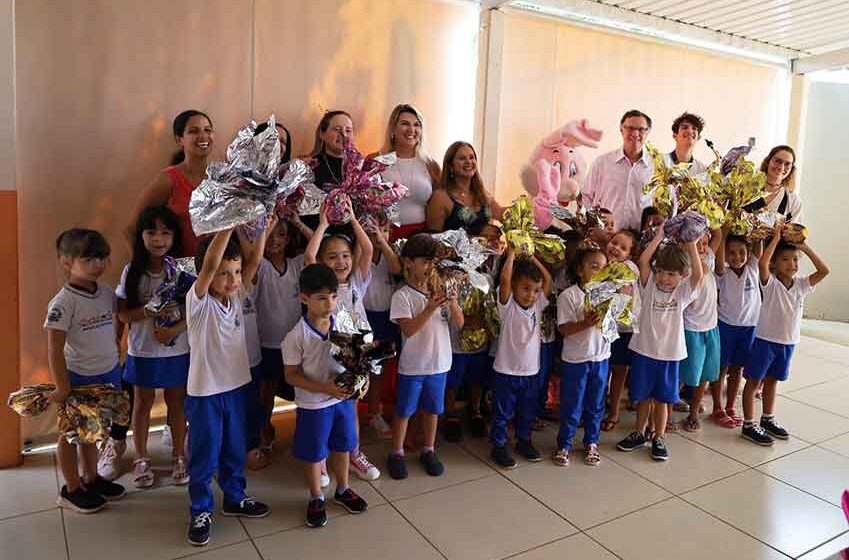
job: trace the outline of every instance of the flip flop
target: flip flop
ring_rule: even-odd
[[[738,427],[734,419],[730,416],[723,410],[716,410],[710,417],[713,422],[719,426],[724,428],[731,429]]]
[[[601,425],[601,430],[605,432],[609,432],[614,430],[618,424],[619,420],[614,420],[604,419]]]

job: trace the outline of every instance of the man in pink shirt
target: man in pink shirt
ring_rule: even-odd
[[[582,194],[582,202],[585,207],[597,206],[611,210],[615,217],[615,229],[627,228],[639,231],[642,209],[651,205],[651,195],[643,195],[643,188],[650,180],[654,172],[652,160],[643,146],[652,124],[650,117],[639,110],[629,110],[620,119],[620,129],[623,139],[623,147],[601,155],[592,163]]]

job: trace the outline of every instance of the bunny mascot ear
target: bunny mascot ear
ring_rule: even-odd
[[[570,147],[584,146],[594,148],[598,148],[598,141],[601,140],[603,134],[601,130],[590,128],[587,118],[579,121],[572,121],[563,126],[557,132],[560,137],[560,142]]]

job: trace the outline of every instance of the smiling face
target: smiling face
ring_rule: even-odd
[[[421,140],[422,132],[422,124],[420,120],[414,113],[408,112],[401,112],[393,130],[393,144],[396,148],[401,145],[403,145],[411,149],[415,150]]]
[[[240,257],[235,259],[222,259],[213,277],[209,290],[212,295],[222,301],[226,301],[230,296],[236,294],[242,285],[242,260]]]
[[[658,288],[665,292],[672,292],[680,283],[683,278],[682,272],[662,269],[657,269],[655,272],[655,282]]]
[[[795,160],[793,154],[785,150],[778,150],[769,161],[766,173],[767,177],[767,182],[772,185],[780,185],[785,181],[792,170]]]
[[[644,117],[639,116],[627,117],[620,126],[620,130],[623,140],[623,148],[626,153],[636,153],[641,151],[645,140],[650,130],[648,122]]]
[[[623,262],[630,259],[633,251],[634,241],[630,235],[620,232],[612,236],[607,245],[606,250],[609,260],[617,262]]]
[[[743,241],[731,240],[726,243],[726,259],[728,264],[732,269],[739,270],[743,268],[748,260],[749,256],[748,246]]]
[[[456,177],[461,177],[471,179],[477,172],[477,161],[475,151],[471,146],[463,145],[456,152],[451,162],[451,169]]]
[[[145,248],[151,256],[160,258],[167,254],[173,245],[174,233],[171,229],[167,228],[161,220],[157,219],[153,228],[145,229],[142,232],[142,237]]]
[[[265,251],[265,255],[268,256],[280,255],[284,254],[289,239],[287,222],[284,220],[280,220],[269,235],[266,241]]]
[[[321,245],[319,253],[319,261],[333,270],[336,275],[338,282],[343,283],[347,282],[352,270],[352,253],[350,244],[342,238],[336,237],[329,237]]]
[[[686,121],[679,122],[678,132],[673,132],[673,138],[676,143],[676,148],[687,151],[692,149],[700,138],[700,133],[696,126],[691,123]]]
[[[326,130],[320,132],[320,136],[326,151],[330,156],[340,157],[344,149],[344,140],[346,137],[349,141],[353,141],[354,135],[354,129],[352,119],[344,114],[337,114],[332,117],[328,123]]]
[[[202,115],[193,115],[187,122],[182,135],[176,137],[177,144],[181,146],[187,156],[202,157],[206,157],[210,155],[214,141],[214,130],[212,124],[206,116]]]

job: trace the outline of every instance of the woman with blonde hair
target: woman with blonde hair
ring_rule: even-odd
[[[796,157],[793,148],[787,145],[779,145],[772,148],[761,164],[760,169],[766,176],[766,193],[763,198],[751,204],[746,208],[755,209],[765,207],[770,211],[776,212],[784,216],[788,222],[800,222],[802,213],[802,202],[800,198],[795,192],[795,186],[794,182]]]

